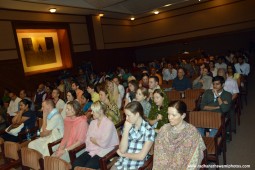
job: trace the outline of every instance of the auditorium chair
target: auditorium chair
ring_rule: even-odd
[[[206,137],[208,136],[203,137],[203,139],[207,149],[208,157],[207,156],[208,161],[212,161],[216,162],[216,165],[219,165],[219,156],[222,151],[223,155],[223,163],[226,164],[226,142],[225,121],[225,116],[220,113],[216,112],[204,111],[193,111],[189,113],[189,123],[193,125],[198,128],[206,128],[211,129],[209,128],[218,129],[217,134],[213,137]]]

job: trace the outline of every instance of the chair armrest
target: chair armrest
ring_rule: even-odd
[[[76,158],[76,153],[77,153],[83,149],[87,148],[86,147],[86,144],[84,143],[82,144],[77,147],[73,149],[68,151],[70,159],[71,164],[73,164],[73,163]]]
[[[216,150],[217,152],[218,150],[218,139],[221,135],[222,137],[222,138],[220,142],[221,144],[222,140],[224,143],[225,137],[223,133],[222,134],[223,127],[221,126],[218,130],[215,136],[214,137],[214,142]]]
[[[118,156],[117,151],[119,148],[119,146],[115,146],[115,148],[110,152],[104,156],[105,157],[100,158],[99,163],[100,161],[100,169],[104,169],[107,170],[107,165],[108,161],[111,161],[109,160],[116,156]]]
[[[62,138],[60,139],[59,139],[51,143],[48,143],[48,147],[50,155],[54,154],[53,153],[53,146],[57,145],[57,144],[61,143]]]
[[[151,157],[147,160],[145,162],[143,166],[138,169],[139,170],[152,169],[153,163],[153,155],[151,155]]]

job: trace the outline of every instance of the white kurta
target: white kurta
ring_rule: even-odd
[[[28,148],[30,148],[38,151],[44,156],[50,156],[48,148],[48,143],[54,142],[55,141],[63,137],[64,129],[64,125],[62,116],[58,113],[57,112],[49,121],[47,118],[47,123],[46,130],[50,130],[52,131],[50,135],[45,137],[41,137],[35,140],[30,142],[28,146]]]

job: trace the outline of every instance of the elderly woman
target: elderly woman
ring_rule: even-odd
[[[203,152],[206,148],[203,141],[202,137],[194,126],[182,120],[186,117],[187,107],[185,103],[181,101],[175,101],[170,103],[168,109],[168,118],[170,123],[164,125],[160,130],[156,139],[154,149],[153,170],[174,169],[196,169],[197,165],[200,165],[203,158]]]
[[[19,103],[19,107],[20,109],[17,113],[15,117],[13,117],[12,122],[12,124],[7,128],[5,133],[1,136],[5,141],[9,141],[18,142],[19,140],[18,136],[17,136],[19,132],[25,131],[27,128],[30,129],[34,127],[35,125],[36,118],[36,114],[32,111],[30,109],[31,103],[32,102],[26,99],[22,99]],[[14,132],[15,130],[15,134]]]
[[[108,119],[105,114],[107,109],[106,105],[103,103],[99,101],[93,103],[91,107],[94,120],[90,123],[85,143],[86,143],[86,151],[76,159],[72,167],[74,168],[77,166],[89,168],[94,169],[98,169],[99,167],[99,159],[104,156],[112,150],[115,146],[119,144],[119,142],[117,132],[115,127],[111,120]]]
[[[81,111],[81,107],[78,101],[74,100],[67,103],[66,110],[66,117],[64,121],[64,135],[62,140],[57,150],[53,155],[53,156],[58,157],[68,162],[70,162],[68,151],[73,149],[80,145],[85,141],[88,128],[87,117],[83,115],[83,112]]]
[[[153,93],[153,101],[152,103],[150,112],[148,117],[150,125],[154,127],[156,129],[156,133],[164,124],[168,123],[167,113],[168,105],[168,99],[165,93],[160,89],[156,89]]]
[[[155,133],[153,129],[149,124],[148,122],[144,120],[143,115],[143,110],[142,106],[139,102],[135,101],[132,102],[131,102],[125,107],[124,111],[126,115],[126,120],[124,125],[124,129],[122,134],[122,138],[117,153],[120,157],[119,159],[111,169],[111,170],[122,169],[139,169],[139,167],[143,166],[143,165],[152,146],[155,138]]]

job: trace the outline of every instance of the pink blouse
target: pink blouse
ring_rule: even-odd
[[[66,148],[72,145],[78,141],[79,141],[82,143],[86,140],[86,136],[88,128],[87,117],[85,116],[80,116],[73,119],[66,117],[64,120],[64,135],[60,145],[60,147],[62,147],[66,144],[65,148]]]
[[[110,120],[105,116],[101,121],[100,126],[96,125],[98,124],[98,120],[97,119],[92,121],[89,126],[89,127],[86,140],[86,151],[90,153],[88,154],[92,157],[95,155],[99,155],[97,156],[102,157],[104,156],[113,149],[114,149],[115,146],[119,144],[119,141],[117,132],[115,127],[112,121]],[[90,140],[91,137],[96,138],[96,141],[98,145],[93,144]]]

